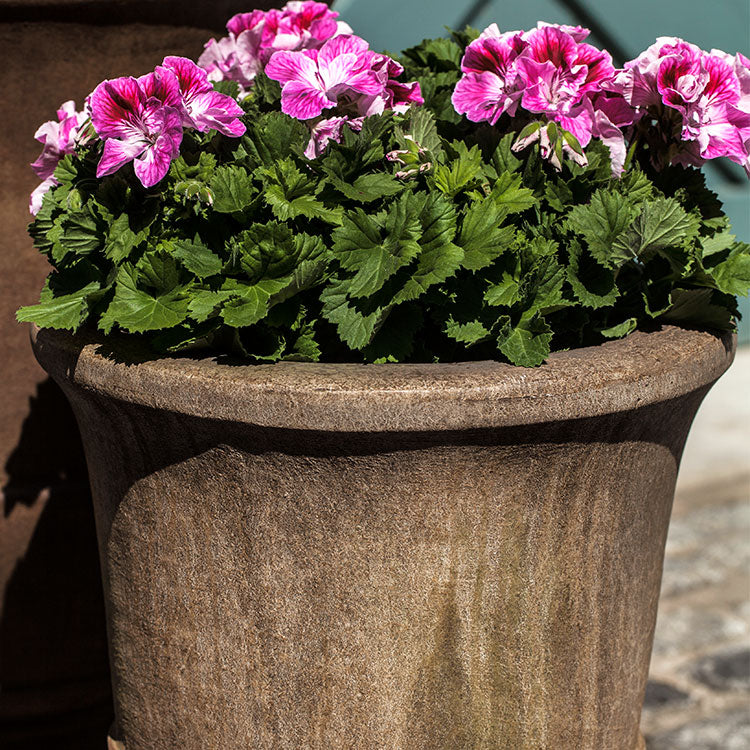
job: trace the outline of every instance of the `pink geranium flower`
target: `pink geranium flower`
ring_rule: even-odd
[[[582,146],[588,145],[594,126],[594,116],[588,101],[615,72],[609,54],[583,42],[589,32],[585,28],[540,23],[537,28],[524,32],[514,31],[502,33],[494,23],[467,47],[461,66],[464,74],[457,84],[452,100],[456,110],[474,122],[485,121],[495,125],[504,112],[516,117],[519,107],[529,113],[542,115],[549,121],[554,121],[576,137]],[[544,147],[548,132],[543,128],[529,136],[535,142],[539,142],[543,153],[549,156],[555,150]],[[565,153],[579,155],[565,143]]]
[[[53,186],[59,184],[52,175],[63,156],[74,151],[76,145],[85,143],[89,138],[85,133],[84,126],[89,116],[84,112],[77,112],[73,100],[64,103],[57,111],[58,121],[51,120],[38,127],[34,137],[43,144],[43,149],[40,155],[31,165],[36,175],[44,181],[31,193],[30,206],[30,212],[35,215],[40,209],[44,194]]]
[[[77,142],[81,142],[81,127],[88,118],[87,113],[76,111],[74,100],[70,100],[61,105],[57,112],[58,121],[48,121],[41,125],[33,137],[44,145],[40,155],[31,165],[36,175],[43,179],[52,176],[59,162],[65,154],[72,153]]]
[[[208,42],[197,64],[207,70],[210,80],[234,80],[244,89],[250,88],[254,79],[275,52],[319,48],[329,39],[337,35],[351,33],[351,29],[346,23],[335,21],[339,14],[330,10],[326,4],[308,0],[304,2],[289,2],[281,9],[273,9],[266,12],[257,10],[236,15],[226,24],[230,35],[217,41],[213,39]]]
[[[643,134],[651,144],[654,162],[658,165],[667,162],[698,165],[709,159],[725,156],[742,165],[750,175],[750,71],[745,56],[732,57],[717,49],[709,53],[680,39],[663,37],[659,39],[637,58],[627,63],[610,84],[612,90],[622,95],[626,101],[659,126],[657,132],[652,128]]]
[[[503,113],[514,115],[524,90],[524,82],[518,70],[517,59],[525,47],[521,32],[516,31],[501,33],[494,23],[468,46],[461,63],[463,74],[454,91],[452,101],[457,112],[464,114],[473,122],[486,121],[494,125]]]
[[[312,160],[322,155],[325,151],[330,140],[334,140],[337,143],[341,141],[343,128],[352,124],[348,117],[344,116],[324,118],[314,123],[311,127],[311,137],[304,153],[307,158]],[[361,120],[358,128],[354,127],[355,130],[361,129]]]
[[[247,130],[245,126],[238,118],[245,113],[237,102],[231,97],[215,91],[208,80],[206,71],[187,58],[170,56],[165,58],[161,68],[157,67],[157,72],[171,72],[177,79],[182,100],[182,121],[184,126],[191,127],[201,132],[206,132],[213,129],[230,136],[239,137]]]
[[[367,42],[353,35],[339,35],[327,41],[319,50],[281,51],[274,54],[265,69],[266,76],[282,84],[281,108],[284,113],[301,120],[310,121],[311,139],[305,152],[309,159],[321,155],[330,140],[340,142],[344,126],[356,131],[361,129],[364,117],[381,114],[388,109],[404,113],[411,105],[424,103],[418,82],[402,83],[394,79],[403,72],[403,67],[385,55],[372,53]],[[326,110],[335,110],[334,116],[318,120]]]
[[[163,68],[158,71],[139,78],[127,77],[104,81],[92,93],[90,103],[92,122],[99,136],[105,141],[103,153],[97,169],[97,177],[113,173],[126,163],[133,161],[136,175],[145,187],[153,186],[166,175],[172,160],[178,156],[183,134],[182,98],[178,81],[174,74]]]
[[[230,80],[238,83],[243,93],[252,86],[253,79],[262,68],[259,58],[254,52],[247,53],[238,48],[237,40],[231,35],[218,40],[212,39],[206,43],[204,51],[199,58],[198,64],[207,71],[208,79],[212,81]]]
[[[613,175],[618,177],[623,173],[627,150],[624,131],[638,119],[638,112],[626,102],[621,95],[608,92],[599,92],[589,99],[589,104],[592,120],[592,135],[602,141],[610,151],[610,158]]]
[[[30,195],[29,204],[29,212],[35,216],[39,211],[41,209],[44,196],[51,188],[59,184],[59,181],[52,177],[48,177],[39,184]]]
[[[548,118],[561,124],[563,128],[573,133],[584,147],[590,140],[592,124],[586,106],[579,106],[587,94],[600,90],[602,82],[610,79],[615,74],[610,55],[587,44],[578,42],[569,34],[560,28],[549,26],[543,26],[523,36],[527,46],[517,65],[524,84],[522,107],[531,112],[545,114]]]
[[[324,110],[336,107],[340,102],[357,100],[361,95],[376,96],[383,93],[384,83],[372,64],[377,56],[370,50],[367,42],[358,36],[337,36],[324,44],[320,50],[304,50],[300,52],[278,52],[271,59],[265,70],[267,76],[282,85],[281,108],[284,113],[301,120],[307,120],[321,115]]]
[[[382,114],[385,110],[392,110],[399,113],[405,113],[413,104],[420,105],[424,103],[419,82],[403,83],[396,80],[404,71],[401,65],[386,55],[382,54],[377,54],[372,57],[370,65],[372,71],[382,85],[382,89],[375,94],[352,97],[352,105],[360,117]]]

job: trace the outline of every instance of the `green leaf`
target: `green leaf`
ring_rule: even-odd
[[[616,185],[620,193],[625,197],[633,204],[640,203],[653,197],[654,189],[652,182],[649,179],[639,168],[635,167],[627,171],[623,174],[622,178]]]
[[[604,266],[612,268],[633,256],[635,252],[628,243],[615,244],[616,240],[630,227],[634,214],[634,210],[627,198],[618,193],[600,189],[594,193],[589,204],[585,206],[576,206],[571,209],[566,224],[568,229],[582,236],[586,241],[588,249],[592,256]]]
[[[457,322],[450,316],[445,324],[444,331],[449,337],[459,342],[467,345],[471,345],[489,338],[490,332],[482,323],[476,320],[465,322]]]
[[[455,238],[456,214],[454,206],[439,194],[432,193],[427,196],[419,218],[422,229],[419,242],[421,250],[416,267],[400,291],[395,294],[393,300],[394,304],[415,299],[425,292],[429,287],[444,281],[455,273],[461,265],[464,258],[464,250],[451,242]]]
[[[213,154],[202,151],[196,157],[192,154],[188,162],[188,156],[183,154],[171,163],[170,168],[170,175],[178,181],[196,180],[201,183],[208,182],[214,173],[216,166],[216,158]],[[234,84],[234,82],[228,81],[219,82],[221,83]]]
[[[125,265],[117,273],[114,298],[99,321],[99,328],[108,334],[116,324],[124,330],[134,333],[170,328],[182,323],[188,315],[188,300],[183,289],[176,289],[161,295],[154,296],[138,288],[134,276],[134,269]]]
[[[704,258],[721,252],[730,248],[734,245],[736,237],[727,230],[717,233],[710,237],[705,237],[701,238],[701,244]]]
[[[519,170],[523,162],[522,160],[515,156],[512,150],[512,145],[515,138],[515,134],[511,132],[504,135],[497,145],[490,158],[490,163],[498,176],[504,173],[512,173]]]
[[[538,312],[544,314],[558,310],[571,304],[564,298],[562,290],[565,278],[565,269],[557,262],[556,253],[539,256],[534,266],[527,274],[522,283],[522,292],[529,312]]]
[[[223,265],[222,259],[202,243],[196,236],[196,241],[178,240],[173,243],[171,252],[182,264],[186,269],[200,279],[216,275],[221,272]]]
[[[276,162],[287,158],[292,154],[301,154],[309,140],[310,134],[308,127],[300,121],[277,111],[273,111],[264,114],[248,123],[249,127],[246,135],[241,139],[241,143],[245,148],[256,166],[273,166]],[[277,82],[272,82],[274,86],[278,87]],[[254,79],[258,82],[260,75]]]
[[[499,175],[493,186],[490,197],[498,207],[505,209],[507,214],[519,213],[538,204],[532,190],[521,186],[522,179],[520,174],[512,174],[507,171]]]
[[[84,287],[72,293],[55,296],[46,285],[39,304],[23,307],[16,313],[16,317],[19,322],[32,322],[43,328],[66,329],[75,332],[86,319],[89,311],[88,298],[102,287],[98,282],[91,282]]]
[[[747,296],[750,288],[750,244],[738,242],[733,247],[726,258],[708,270],[720,291],[732,295]]]
[[[415,299],[420,296],[429,288],[444,281],[453,275],[460,268],[464,255],[463,250],[452,243],[448,243],[437,247],[426,250],[420,255],[415,270],[399,292],[395,294],[393,300],[395,304]]]
[[[620,323],[600,330],[600,332],[604,337],[612,339],[621,338],[627,335],[636,329],[637,325],[637,319],[633,317],[626,320]]]
[[[240,212],[251,204],[257,192],[248,173],[243,167],[232,165],[217,168],[210,182],[210,189],[214,197],[213,210],[219,213],[229,213]]]
[[[358,309],[348,299],[347,292],[348,282],[340,279],[333,279],[323,290],[320,298],[323,304],[322,312],[325,318],[336,326],[339,337],[352,349],[362,349],[371,342],[377,330],[387,316],[391,308],[373,306],[369,309]]]
[[[484,295],[484,299],[487,304],[491,306],[501,306],[510,307],[521,299],[521,286],[519,280],[506,271],[502,276],[501,281],[488,287]]]
[[[449,165],[439,165],[434,168],[433,177],[435,187],[446,195],[453,197],[466,188],[471,186],[475,179],[480,175],[482,166],[481,153],[478,146],[473,146],[469,151],[464,143],[459,141],[450,145],[456,153],[458,158],[453,159]]]
[[[552,338],[552,330],[543,318],[537,314],[532,315],[524,315],[516,326],[512,325],[509,318],[505,319],[497,338],[499,348],[512,364],[528,367],[541,365],[550,353],[550,342]]]
[[[271,207],[275,216],[284,221],[301,216],[312,219],[318,219],[334,225],[341,225],[343,210],[340,206],[333,209],[328,208],[315,197],[321,187],[320,183],[300,171],[290,159],[283,159],[272,167],[259,169],[257,173],[264,181],[264,199]]]
[[[516,229],[512,226],[501,226],[507,211],[501,207],[491,197],[474,204],[469,208],[463,220],[458,242],[464,251],[463,267],[471,271],[475,271],[486,267],[503,254],[512,244],[516,235]]]
[[[135,233],[130,227],[130,218],[127,213],[122,213],[119,217],[112,222],[109,228],[104,248],[104,255],[116,264],[129,257],[134,248],[146,239],[148,235],[147,229]]]
[[[625,257],[637,256],[645,261],[656,252],[662,252],[670,248],[680,248],[697,235],[699,226],[697,220],[686,213],[676,200],[669,198],[659,198],[642,204],[640,213],[625,232],[613,242],[613,253]]]
[[[299,330],[295,339],[281,359],[288,361],[307,361],[316,362],[320,360],[322,351],[315,337],[315,321],[310,321],[305,323]]]
[[[574,202],[574,197],[570,187],[564,182],[560,181],[556,182],[550,181],[545,185],[545,198],[552,209],[561,213],[567,213]]]
[[[180,284],[180,272],[176,261],[164,248],[160,247],[156,250],[144,253],[135,265],[139,286],[147,286],[160,293],[169,292]]]
[[[392,175],[385,173],[373,173],[360,176],[351,184],[333,174],[329,174],[328,181],[340,192],[349,199],[362,203],[368,203],[397,194],[405,189],[405,184],[397,180]]]
[[[227,325],[238,328],[252,325],[263,319],[267,314],[272,296],[283,289],[286,283],[284,279],[264,279],[255,284],[246,286],[242,289],[239,297],[226,303],[222,309],[221,316]]]
[[[213,316],[219,306],[228,300],[237,296],[236,290],[222,289],[215,290],[205,289],[191,290],[188,310],[190,318],[198,322],[202,322]]]
[[[103,237],[99,230],[96,219],[90,207],[86,205],[82,210],[68,213],[61,221],[62,232],[59,238],[59,245],[63,254],[56,254],[53,247],[53,257],[59,263],[67,254],[87,255],[101,248],[103,244]]]
[[[231,248],[241,270],[247,276],[247,281],[254,283],[264,278],[278,278],[288,276],[294,268],[297,262],[298,247],[295,243],[294,236],[289,225],[273,221],[266,224],[256,223],[232,239]]]
[[[425,39],[420,44],[405,50],[402,54],[426,68],[433,70],[454,70],[458,68],[462,55],[462,49],[453,41],[443,38]]]
[[[726,306],[714,304],[714,292],[710,289],[675,289],[671,296],[672,304],[669,310],[661,316],[660,320],[671,323],[688,324],[718,330],[734,330],[732,313]]]
[[[408,146],[403,137],[408,134],[416,144],[428,152],[431,157],[441,156],[443,152],[442,141],[439,135],[433,113],[423,107],[412,107],[409,112],[409,120],[403,129],[399,128],[396,132],[399,138],[401,149]]]
[[[53,175],[56,180],[63,185],[68,184],[72,184],[78,175],[78,169],[75,164],[74,157],[72,154],[66,154],[58,163],[54,171]]]
[[[312,259],[301,261],[293,270],[284,287],[274,294],[272,302],[279,303],[301,292],[313,287],[323,280],[327,271],[328,261],[328,253]],[[314,239],[319,242],[319,238]]]
[[[365,361],[378,363],[391,362],[402,362],[408,359],[414,348],[415,335],[422,326],[422,316],[420,306],[412,304],[405,304],[397,307],[391,311],[369,345],[364,348],[362,353]]]
[[[344,270],[355,272],[349,287],[349,294],[353,297],[367,297],[378,291],[389,277],[417,256],[421,249],[417,239],[422,232],[420,215],[423,205],[414,194],[408,193],[389,206],[388,210],[372,217],[359,208],[350,212],[345,218],[342,226],[333,233],[333,254]]]
[[[238,82],[227,80],[213,81],[212,83],[214,90],[222,94],[227,95],[236,100],[240,92],[240,88]]]
[[[568,248],[570,263],[567,269],[566,276],[576,298],[582,306],[594,309],[611,306],[615,303],[618,296],[618,290],[615,284],[615,277],[613,272],[599,263],[585,251],[577,241],[571,240]]]

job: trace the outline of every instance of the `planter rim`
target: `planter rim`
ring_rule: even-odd
[[[119,361],[102,354],[103,339],[31,326],[32,347],[39,362],[52,377],[122,401],[198,417],[252,424],[264,427],[347,432],[442,431],[512,426],[591,417],[625,411],[678,397],[713,383],[732,363],[736,346],[735,334],[720,335],[666,326],[657,332],[639,332],[601,345],[552,354],[546,364],[532,369],[491,361],[431,364],[389,364],[375,365],[286,362],[264,365],[219,364],[214,358],[179,356],[157,359],[120,356]]]

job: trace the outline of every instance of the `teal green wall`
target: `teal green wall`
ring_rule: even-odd
[[[586,8],[633,58],[660,36],[679,36],[706,49],[718,48],[733,54],[739,50],[750,57],[750,0],[714,0],[710,2],[691,0],[599,0],[584,3]],[[471,0],[338,0],[333,6],[356,32],[369,40],[373,48],[399,51],[425,38],[443,35],[445,26],[457,26],[477,4]],[[558,0],[533,0],[515,1],[489,0],[474,18],[472,25],[481,29],[495,21],[504,30],[531,28],[538,20],[574,24],[579,20]],[[743,180],[737,184],[728,181],[714,169],[707,169],[708,180],[723,201],[737,238],[750,242],[750,183],[744,177],[744,172],[738,168],[734,171]],[[739,329],[743,343],[750,343],[750,300],[746,298],[741,301],[744,320]]]

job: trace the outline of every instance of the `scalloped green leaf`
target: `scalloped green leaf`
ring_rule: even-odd
[[[249,174],[242,166],[230,165],[217,168],[209,184],[210,189],[214,197],[213,204],[213,210],[219,213],[231,213],[240,212],[251,204],[257,193],[256,189]]]
[[[474,204],[466,211],[457,243],[464,249],[463,267],[474,272],[488,266],[510,248],[516,236],[516,229],[514,225],[502,226],[506,213],[505,209],[497,205],[493,198],[487,198]]]
[[[174,289],[169,292],[154,296],[138,288],[135,278],[136,274],[132,267],[123,266],[117,274],[114,297],[99,321],[99,328],[106,333],[110,332],[115,324],[125,331],[136,333],[171,328],[183,322],[187,317],[189,300],[184,289]]]

